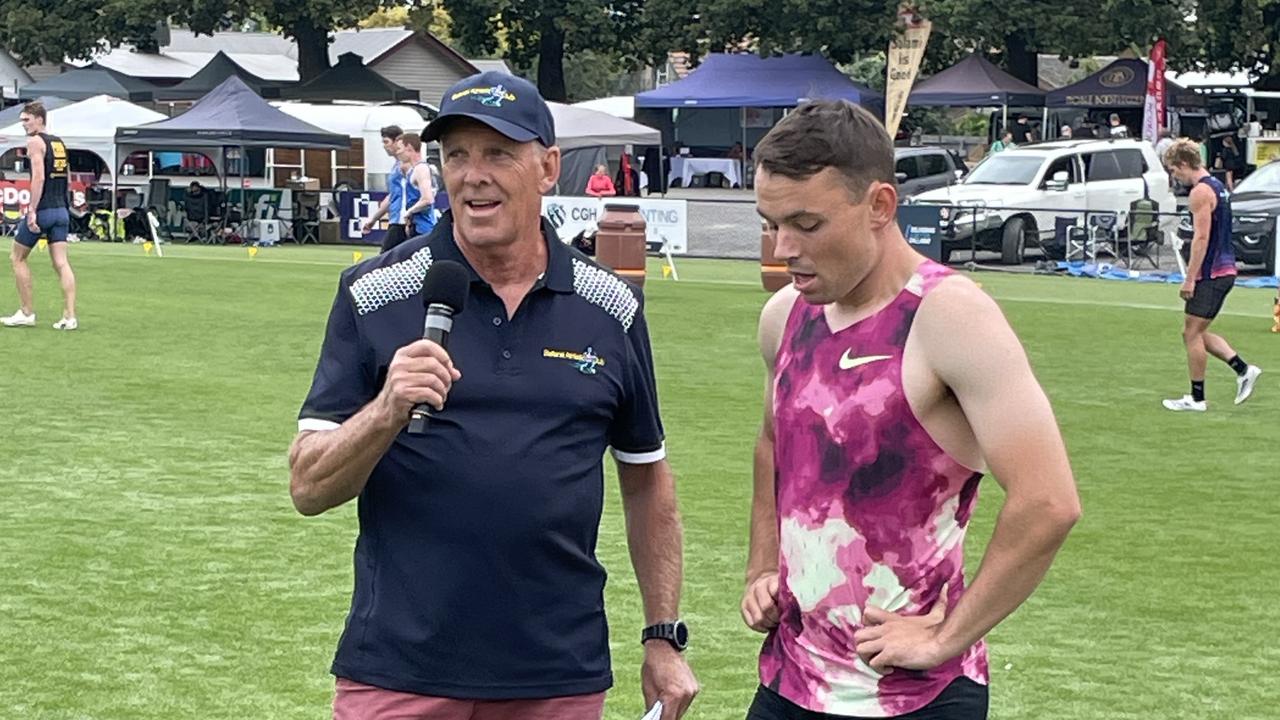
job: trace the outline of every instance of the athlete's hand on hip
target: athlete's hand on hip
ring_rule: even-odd
[[[766,573],[748,583],[741,604],[741,613],[746,625],[757,632],[766,633],[779,624],[780,618],[777,606],[777,597],[779,589],[779,574],[775,571]]]
[[[40,228],[37,223],[36,213],[33,211],[28,213],[26,219],[26,223],[30,231],[34,233],[40,233]]]
[[[389,366],[387,376],[378,398],[389,417],[407,424],[414,404],[425,403],[439,410],[443,408],[452,383],[461,378],[461,374],[454,366],[447,352],[438,344],[430,340],[422,339],[400,348],[395,354]]]
[[[863,614],[864,627],[854,633],[855,651],[877,672],[888,674],[895,668],[926,670],[934,668],[952,657],[942,646],[938,634],[947,612],[947,588],[945,585],[931,612],[922,616],[904,616],[870,606],[866,607]]]
[[[1179,296],[1185,301],[1190,300],[1194,294],[1195,290],[1195,280],[1192,278],[1187,278],[1180,287]]]
[[[645,644],[642,672],[642,690],[646,709],[652,707],[655,701],[661,700],[663,704],[661,720],[677,720],[685,714],[699,691],[699,685],[684,656],[664,640],[651,640]]]

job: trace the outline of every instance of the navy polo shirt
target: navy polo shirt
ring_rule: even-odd
[[[422,337],[425,312],[419,291],[431,263],[447,258],[462,263],[472,274],[466,310],[456,317],[447,349],[464,377],[451,388],[445,411],[432,417],[426,436],[400,434],[373,471],[359,499],[352,606],[332,665],[334,675],[393,690],[466,699],[540,698],[600,692],[612,685],[603,597],[606,574],[594,555],[603,500],[603,456],[608,446],[620,462],[645,464],[665,458],[649,340],[639,290],[562,243],[544,220],[542,231],[548,248],[548,268],[509,320],[502,302],[468,264],[453,240],[451,216],[446,215],[435,230],[344,271],[332,309],[313,384],[299,416],[300,430],[332,430],[377,396],[395,350]]]

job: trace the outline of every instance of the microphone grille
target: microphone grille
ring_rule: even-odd
[[[442,260],[432,264],[425,277],[422,292],[424,305],[441,304],[451,307],[455,314],[461,312],[464,308],[469,289],[470,277],[465,267],[456,261]]]

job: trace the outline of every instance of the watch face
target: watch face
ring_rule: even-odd
[[[675,640],[678,645],[682,647],[686,646],[688,643],[688,627],[682,622],[677,622],[675,625]]]

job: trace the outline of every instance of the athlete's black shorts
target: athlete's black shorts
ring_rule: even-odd
[[[1235,276],[1228,276],[1196,281],[1192,298],[1185,303],[1185,314],[1206,319],[1214,319],[1220,312],[1227,296],[1234,286]]]
[[[921,709],[904,715],[894,716],[897,720],[986,720],[988,714],[989,694],[988,687],[961,676],[948,685],[938,697]],[[745,720],[864,720],[855,717],[835,715],[811,711],[793,703],[766,687],[760,685]]]
[[[408,236],[405,231],[405,225],[401,223],[388,224],[388,226],[381,247],[380,252],[386,252],[407,240]]]

